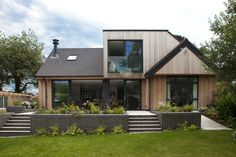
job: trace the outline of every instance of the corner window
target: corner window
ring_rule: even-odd
[[[109,40],[108,43],[108,72],[111,73],[139,73],[143,72],[143,44],[142,40]]]
[[[167,77],[167,102],[168,102],[177,106],[181,106],[189,104],[189,105],[193,105],[194,109],[197,109],[198,95],[198,81],[197,77]]]

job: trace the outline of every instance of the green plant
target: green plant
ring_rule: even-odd
[[[193,106],[191,105],[185,105],[182,107],[182,111],[185,112],[192,112],[193,110]]]
[[[169,112],[172,107],[170,104],[165,104],[167,105],[163,105],[159,106],[160,107],[156,110],[163,112]]]
[[[234,141],[235,139],[236,141],[236,130],[235,130],[232,135]]]
[[[217,118],[218,112],[216,109],[217,108],[212,107],[210,108],[201,109],[201,113],[210,118],[213,119]]]
[[[60,114],[66,114],[67,112],[66,108],[59,108],[58,111]]]
[[[61,135],[60,134],[60,128],[56,125],[49,127],[50,131],[50,135],[55,136]]]
[[[67,113],[71,113],[78,112],[79,111],[79,107],[75,105],[71,104],[72,105],[64,105],[64,107]]]
[[[95,132],[97,135],[101,135],[105,134],[106,128],[102,126],[99,126],[95,131]]]
[[[44,136],[48,135],[47,129],[43,127],[41,128],[36,129],[36,135],[39,136]]]
[[[184,123],[180,124],[178,128],[179,130],[190,131],[196,130],[199,128],[195,125],[193,124],[189,124],[186,120]]]
[[[125,133],[125,131],[122,126],[123,125],[117,125],[119,126],[115,126],[112,130],[112,133],[115,134],[121,134]]]
[[[13,106],[22,106],[21,101],[22,100],[17,100],[13,101]]]
[[[125,108],[123,107],[118,107],[113,109],[113,114],[124,114],[125,112]]]
[[[90,105],[90,113],[94,114],[98,114],[102,112],[100,110],[99,107],[95,106],[95,104],[91,102]]]
[[[79,134],[84,134],[84,131],[82,129],[78,128],[76,124],[72,124],[63,135],[68,136],[73,136]]]

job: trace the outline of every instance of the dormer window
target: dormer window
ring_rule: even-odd
[[[77,57],[77,56],[72,55],[67,57],[67,61],[76,61]]]

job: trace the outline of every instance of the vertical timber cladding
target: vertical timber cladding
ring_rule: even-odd
[[[150,84],[150,109],[153,110],[157,109],[160,105],[165,104],[166,104],[166,76],[155,76],[150,79],[151,83]]]
[[[216,91],[216,80],[214,76],[208,75],[200,75],[199,78],[199,100],[198,104],[199,108],[202,107],[204,107],[208,105],[208,104],[212,104],[212,102],[214,95]]]
[[[175,47],[180,43],[167,31],[138,31],[133,30],[127,31],[121,31],[123,30],[117,31],[106,31],[106,29],[103,33],[103,43],[104,51],[103,55],[104,61],[103,65],[104,77],[108,77],[107,70],[108,50],[108,40],[143,40],[143,75],[146,72],[161,59]]]
[[[52,108],[52,89],[51,80],[39,79],[38,82],[39,98],[38,96],[39,104],[41,105],[48,108]]]

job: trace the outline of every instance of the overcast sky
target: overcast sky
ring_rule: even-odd
[[[1,31],[8,35],[16,34],[22,31],[31,28],[38,36],[40,41],[45,43],[44,53],[46,57],[49,54],[52,48],[52,39],[57,37],[60,41],[59,47],[102,47],[102,29],[167,29],[174,34],[176,34],[184,36],[194,43],[198,45],[211,38],[212,34],[209,30],[209,25],[208,20],[213,18],[215,14],[219,14],[219,12],[224,10],[223,0],[140,0],[39,0],[0,0],[0,31]]]

